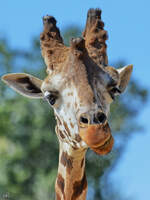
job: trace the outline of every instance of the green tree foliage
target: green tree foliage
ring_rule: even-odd
[[[50,199],[54,199],[54,187],[57,170],[58,160],[58,142],[54,131],[55,123],[53,112],[47,103],[41,100],[31,100],[18,95],[8,88],[1,82],[0,85],[0,147],[0,199],[2,195],[8,195],[10,199],[33,200]],[[111,125],[116,142],[117,141],[112,152],[106,156],[99,156],[89,150],[87,154],[87,172],[90,191],[93,190],[93,195],[88,194],[88,200],[102,200],[119,200],[124,199],[114,189],[109,181],[109,175],[119,161],[130,138],[134,135],[135,131],[141,130],[142,124],[137,127],[136,118],[140,111],[140,106],[143,106],[147,96],[147,91],[139,85],[133,78],[129,85],[128,89],[124,95],[117,99],[111,108],[111,118],[110,116]],[[9,72],[20,72],[24,71],[35,75],[42,79],[45,75],[45,66],[41,57],[40,51],[39,40],[34,38],[30,49],[28,52],[20,50],[10,49],[6,41],[2,39],[0,41],[0,74],[2,75]],[[66,43],[68,44],[68,38],[78,36],[80,28],[74,27],[76,28],[67,29],[64,34]],[[118,63],[117,66],[122,66],[122,63]],[[107,196],[103,195],[107,192]]]

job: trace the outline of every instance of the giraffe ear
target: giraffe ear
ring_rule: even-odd
[[[119,81],[120,79],[119,84],[119,88],[121,92],[125,92],[124,91],[126,88],[130,79],[131,73],[133,69],[133,65],[129,65],[122,68],[118,69],[117,70],[119,74]]]
[[[7,74],[2,77],[2,81],[3,81],[10,87],[22,95],[27,97],[30,98],[43,98],[42,92],[41,90],[41,86],[43,81],[31,75],[23,73],[10,73],[12,74]]]

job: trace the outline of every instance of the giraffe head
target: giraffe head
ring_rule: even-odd
[[[2,79],[7,84],[21,94],[30,98],[41,98],[46,99],[49,104],[53,107],[57,123],[56,131],[59,141],[69,144],[72,148],[79,149],[85,149],[89,147],[97,153],[102,155],[108,153],[112,148],[113,144],[113,140],[108,122],[108,118],[109,108],[115,97],[124,91],[129,81],[132,70],[132,65],[119,69],[109,66],[107,61],[106,46],[105,42],[107,38],[107,32],[103,29],[104,24],[101,20],[101,11],[98,9],[90,9],[88,13],[86,27],[83,33],[83,37],[72,39],[70,43],[70,47],[66,47],[63,43],[59,30],[56,25],[55,17],[47,16],[43,17],[44,29],[40,36],[42,53],[44,59],[47,66],[47,76],[43,81],[28,74],[20,73],[4,75]]]

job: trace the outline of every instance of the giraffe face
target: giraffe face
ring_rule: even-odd
[[[105,70],[100,68],[95,68],[95,74],[91,74],[90,68],[85,65],[77,65],[73,67],[67,64],[60,72],[53,72],[46,77],[43,81],[37,78],[27,74],[10,74],[3,76],[3,81],[16,91],[25,96],[31,98],[43,98],[47,100],[49,104],[53,107],[55,115],[57,122],[56,132],[59,139],[63,142],[67,143],[73,147],[77,149],[81,149],[89,147],[99,154],[106,154],[111,150],[113,142],[110,129],[107,120],[109,109],[109,107],[115,96],[124,91],[127,84],[129,80],[132,69],[131,65],[125,67],[118,70],[114,68],[110,67],[106,67]]]
[[[114,68],[110,67],[106,67],[106,69],[95,68],[95,74],[91,76],[91,72],[86,65],[77,65],[76,68],[70,66],[69,68],[64,67],[60,73],[53,72],[46,77],[42,84],[41,88],[44,97],[52,107],[53,107],[57,122],[57,126],[56,130],[58,138],[62,141],[69,143],[72,147],[77,148],[85,148],[89,146],[98,153],[103,154],[112,149],[113,140],[111,136],[111,132],[107,120],[110,105],[113,101],[116,95],[120,94],[122,91],[121,80],[119,75],[119,71]],[[131,72],[131,66],[129,66],[124,68],[124,74],[130,74],[129,71]],[[109,143],[109,148],[98,148],[105,145],[106,142],[107,146]]]

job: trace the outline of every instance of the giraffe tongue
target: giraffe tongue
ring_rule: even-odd
[[[104,155],[110,152],[113,146],[114,141],[112,135],[111,136],[111,131],[109,126],[107,122],[105,125],[89,125],[88,127],[80,128],[80,130],[79,134],[83,141],[95,152],[101,155]]]

